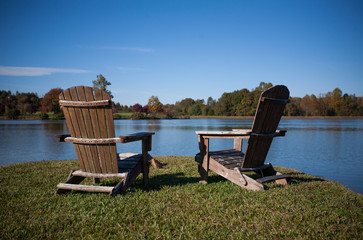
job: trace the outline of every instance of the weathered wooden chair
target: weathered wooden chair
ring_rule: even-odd
[[[71,135],[62,135],[58,136],[58,141],[73,142],[81,169],[76,171],[72,170],[66,182],[57,185],[56,194],[66,193],[74,190],[96,192],[107,192],[111,197],[125,191],[141,172],[143,173],[143,180],[145,185],[148,184],[149,161],[151,157],[148,153],[151,149],[151,145],[153,132],[145,132],[122,136],[115,138],[114,124],[112,113],[111,98],[107,93],[96,88],[79,86],[66,89],[59,96],[59,103],[63,110],[69,131]],[[142,140],[142,154],[136,154],[128,153],[126,154],[116,154],[116,143],[125,143]],[[94,183],[99,183],[100,178],[119,178],[123,179],[115,186],[83,185],[79,184],[87,177],[93,178]]]
[[[264,190],[263,182],[276,181],[277,183],[286,185],[288,183],[290,176],[276,172],[270,163],[266,164],[264,163],[273,138],[279,136],[284,136],[286,131],[276,130],[284,110],[285,106],[289,101],[289,91],[286,86],[279,85],[270,88],[263,92],[261,95],[251,130],[213,131],[198,131],[199,144],[200,152],[196,156],[196,161],[199,162],[200,183],[207,183],[208,179],[208,171],[209,169],[238,185],[249,190]],[[209,151],[209,139],[214,138],[234,138],[234,149],[218,151]],[[262,177],[255,180],[243,173],[253,171]],[[243,139],[248,139],[248,141],[245,153],[242,153],[242,143]]]

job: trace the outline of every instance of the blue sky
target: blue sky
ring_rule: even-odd
[[[122,1],[38,0],[0,0],[0,89],[23,92],[37,92],[41,97],[52,88],[66,88],[77,85],[91,85],[98,74],[104,75],[111,84],[110,88],[116,101],[124,105],[146,104],[150,96],[157,95],[163,104],[174,103],[188,97],[195,99],[219,98],[223,93],[246,88],[250,90],[258,86],[261,81],[287,85],[293,97],[302,97],[306,94],[320,95],[338,87],[345,93],[363,96],[363,1],[359,0],[270,1],[232,0],[215,1],[209,0]]]

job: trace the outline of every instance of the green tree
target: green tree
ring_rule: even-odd
[[[258,87],[253,90],[256,91],[260,93],[259,95],[264,91],[273,86],[272,83],[270,83],[260,82],[260,83]]]
[[[97,79],[93,81],[92,80],[93,86],[93,87],[97,88],[103,91],[104,91],[109,94],[112,99],[113,97],[113,95],[112,95],[110,90],[106,89],[108,88],[106,87],[111,85],[111,83],[107,81],[105,77],[101,74],[99,74],[98,76],[97,74]]]
[[[202,110],[200,105],[198,104],[196,104],[192,106],[190,111],[190,115],[197,116],[202,114]]]
[[[343,102],[342,93],[342,92],[339,88],[335,88],[332,93],[331,98],[331,107],[334,111],[335,115],[341,115],[341,110]]]
[[[189,112],[191,108],[195,103],[195,102],[196,101],[191,98],[186,98],[182,100],[181,101],[176,103],[176,105],[178,112],[179,112],[184,115],[190,115],[190,112]]]
[[[212,97],[208,97],[207,101],[207,105],[210,107],[212,107],[215,103],[216,102]]]
[[[5,112],[4,114],[7,119],[13,119],[11,120],[17,119],[18,119],[18,118],[20,114],[19,110],[18,110],[14,108],[10,108],[6,106],[5,108]]]
[[[218,99],[218,101],[215,106],[215,113],[218,115],[227,116],[231,116],[233,112],[232,96],[232,93],[223,93],[221,97],[221,98]]]
[[[301,116],[302,114],[300,106],[301,98],[290,98],[291,101],[287,104],[285,109],[284,111],[284,115],[291,116]]]

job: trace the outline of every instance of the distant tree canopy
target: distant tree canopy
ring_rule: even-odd
[[[333,92],[329,92],[325,94],[321,94],[318,98],[314,94],[310,95],[306,95],[302,98],[297,98],[295,97],[291,98],[291,102],[287,105],[285,110],[285,114],[289,116],[363,116],[363,97],[357,97],[354,95],[342,94],[342,92],[339,88],[335,88]]]
[[[169,104],[163,105],[156,95],[149,98],[148,104],[142,107],[139,103],[132,106],[120,105],[120,103],[115,103],[115,108],[120,112],[129,112],[150,114],[164,113],[169,117],[173,117],[185,115],[226,116],[254,116],[261,92],[272,86],[272,84],[261,82],[257,88],[251,90],[245,89],[237,90],[233,92],[225,92],[217,101],[210,96],[206,102],[202,99],[198,99],[186,98],[173,104]],[[363,96],[359,97],[343,93],[338,87],[331,92],[317,96],[313,94],[302,97],[291,97],[290,102],[286,106],[284,114],[287,116],[363,116]],[[53,88],[43,98],[39,98],[36,93],[19,93],[13,94],[9,91],[0,90],[0,114],[10,119],[15,119],[21,114],[30,114],[38,111],[59,113],[58,97],[62,89],[58,88]],[[98,81],[93,82],[99,88],[104,89],[111,84],[101,75],[97,75]]]
[[[54,111],[52,112],[59,113],[60,111],[59,100],[59,96],[60,94],[63,90],[60,88],[53,88],[55,89],[51,89],[44,97],[41,101],[41,110],[45,112],[49,112]]]
[[[257,88],[251,90],[245,89],[237,90],[233,92],[225,92],[218,100],[214,100],[211,96],[207,99],[207,103],[205,104],[204,100],[187,98],[177,102],[173,105],[169,103],[166,107],[168,112],[172,112],[176,115],[180,115],[233,116],[253,116],[255,113],[261,93],[265,90],[273,86],[271,83],[267,83],[261,82]],[[294,97],[290,98],[291,101],[286,106],[284,114],[288,116],[363,116],[363,98],[353,95],[343,94],[339,88],[337,88],[332,91],[318,97],[318,98],[314,95],[307,95],[302,98]]]
[[[157,96],[152,96],[149,98],[148,105],[148,110],[149,112],[154,114],[163,112],[163,105],[159,100]]]
[[[12,119],[16,119],[20,114],[33,113],[37,111],[39,109],[41,100],[36,93],[22,93],[16,92],[15,96],[11,91],[6,91],[0,90],[0,114],[4,114],[7,118]]]
[[[107,89],[107,86],[111,85],[111,83],[107,81],[105,77],[101,74],[99,74],[98,76],[97,74],[97,79],[91,82],[93,83],[93,87],[97,88],[108,93],[109,94],[112,99],[113,97],[113,96],[110,90]]]

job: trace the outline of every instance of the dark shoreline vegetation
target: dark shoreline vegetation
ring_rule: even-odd
[[[363,239],[363,195],[354,192],[336,182],[313,176],[291,169],[276,167],[279,171],[289,174],[293,177],[291,185],[285,187],[271,183],[267,184],[268,190],[260,192],[247,191],[211,172],[208,185],[198,184],[197,166],[192,157],[154,157],[167,165],[161,169],[150,168],[150,186],[144,187],[140,176],[125,194],[110,198],[107,194],[74,192],[68,195],[54,195],[55,187],[59,182],[63,182],[71,169],[78,169],[78,162],[74,160],[59,160],[23,163],[0,167],[0,222],[1,228],[0,239],[77,239],[82,238],[101,239],[173,239],[177,238],[196,239],[214,239],[218,238],[235,239]]]
[[[257,88],[251,90],[243,89],[223,94],[218,100],[209,97],[206,102],[204,99],[198,99],[186,98],[173,104],[162,104],[159,100],[157,96],[151,96],[147,105],[143,106],[137,103],[132,106],[128,106],[113,102],[114,119],[172,119],[196,117],[205,118],[244,117],[253,116],[256,110],[261,92],[272,86],[272,84],[261,82]],[[290,117],[359,117],[363,116],[363,97],[353,95],[343,94],[339,88],[336,88],[331,92],[317,96],[313,95],[306,95],[302,98],[298,97],[290,97],[290,101],[286,106],[283,116]],[[59,106],[58,97],[63,90],[59,88],[53,88],[43,98],[39,98],[36,93],[19,93],[13,94],[9,91],[0,90],[0,119],[39,119],[43,120],[52,119],[63,119],[63,115]]]
[[[134,118],[132,114],[126,113],[115,113],[114,116],[114,120],[128,120],[126,119],[135,120],[146,120],[177,119],[253,119],[255,116],[202,116],[204,115],[198,116],[182,116],[170,118],[165,115],[150,116],[146,116]],[[363,119],[363,116],[283,116],[282,119]],[[54,113],[50,112],[52,113],[48,113],[48,117],[44,119],[39,117],[39,114],[27,115],[21,115],[15,119],[9,119],[12,120],[64,120],[63,115],[54,117]],[[10,120],[4,116],[0,116],[0,120]]]

